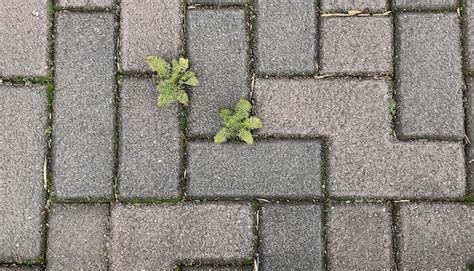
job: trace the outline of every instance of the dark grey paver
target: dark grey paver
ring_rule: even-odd
[[[121,12],[120,27],[120,56],[121,69],[125,71],[144,71],[149,70],[146,60],[146,55],[158,55],[166,59],[177,58],[179,49],[182,44],[181,40],[182,22],[183,15],[182,13],[181,0],[149,0],[145,1],[127,0],[122,0],[120,3]]]
[[[316,44],[316,0],[296,0],[292,1],[282,0],[267,1],[263,0],[256,0],[256,68],[258,73],[265,74],[311,74],[315,72]]]
[[[105,204],[97,204],[93,205],[83,204],[67,204],[65,205],[53,205],[49,214],[48,227],[47,256],[47,270],[107,270],[106,249],[107,243],[109,206]]]
[[[449,8],[454,9],[457,7],[458,1],[456,0],[394,0],[393,5],[393,7],[401,9],[424,10],[428,9],[430,10],[443,9],[447,9]]]
[[[93,7],[108,8],[112,8],[114,3],[114,0],[58,0],[58,6],[63,7]]]
[[[474,263],[474,236],[472,230],[474,227],[474,206],[453,203],[441,204],[433,204],[426,203],[422,204],[406,204],[400,206],[398,228],[400,234],[399,237],[400,268],[406,270],[467,270],[466,265]]]
[[[278,135],[287,136],[298,135],[328,138],[330,170],[329,183],[329,193],[334,196],[410,197],[461,198],[465,192],[465,178],[464,153],[461,142],[398,142],[391,136],[390,129],[391,123],[388,108],[390,97],[388,82],[382,80],[326,79],[321,80],[307,79],[293,80],[285,79],[273,80],[256,80],[254,93],[257,101],[256,111],[266,125],[257,132],[262,135]]]
[[[391,225],[390,208],[387,204],[367,205],[355,204],[357,205],[334,205],[329,207],[327,227],[326,233],[328,242],[327,246],[329,261],[329,269],[334,270],[393,270]]]
[[[321,71],[324,73],[347,73],[351,74],[382,73],[392,73],[392,51],[393,29],[390,17],[386,16],[379,16],[377,17],[324,17],[321,21],[321,47],[320,51],[321,63]]]
[[[137,198],[156,197],[170,198],[178,195],[178,191],[181,135],[178,123],[178,109],[176,105],[166,108],[157,108],[157,100],[158,96],[154,81],[141,79],[126,79],[122,82],[121,93],[121,131],[119,192],[121,198]]]
[[[187,145],[188,165],[187,169],[188,179],[188,195],[199,197],[236,197],[240,198],[259,197],[270,198],[289,197],[293,198],[310,197],[317,197],[321,195],[321,146],[319,141],[310,141],[281,140],[258,142],[252,146],[242,143],[230,143],[219,145],[212,142],[192,142]]]
[[[472,71],[474,70],[474,1],[465,1],[464,10],[465,8],[465,14],[463,14],[464,24],[463,26],[466,33],[465,36],[465,43],[463,44],[467,58],[465,60],[469,70]]]
[[[188,10],[187,29],[188,36],[187,41],[189,57],[191,62],[191,67],[196,73],[201,85],[191,89],[189,113],[187,119],[189,135],[214,135],[220,129],[221,119],[218,113],[221,107],[233,108],[240,98],[248,96],[249,89],[247,83],[248,76],[247,71],[247,38],[245,30],[246,24],[244,11],[240,9],[223,9],[219,10]]]
[[[185,267],[181,269],[184,271],[253,271],[254,269],[254,268],[250,266],[247,266],[243,267]]]
[[[49,33],[48,0],[18,0],[16,1],[2,1],[0,8],[0,39],[1,43],[0,50],[0,76],[43,76],[47,75],[48,69],[48,37]]]
[[[45,129],[47,124],[46,101],[45,91],[43,87],[17,87],[0,84],[0,142],[0,205],[0,262],[21,262],[35,260],[40,256],[42,234],[43,230],[43,216],[42,209],[44,205],[43,178],[43,168],[45,156]]]
[[[263,270],[322,270],[323,265],[322,260],[323,247],[321,217],[321,208],[317,205],[264,205],[261,210],[260,227],[260,246],[261,266]]]
[[[216,5],[220,6],[231,5],[235,5],[244,4],[248,3],[249,0],[187,0],[188,4],[197,4]]]
[[[474,141],[474,82],[472,77],[467,80],[467,88],[465,92],[465,97],[467,101],[465,109],[466,119],[466,135],[469,140],[466,146],[466,166],[468,185],[468,192],[474,193],[474,145],[473,147]]]
[[[384,11],[388,9],[388,5],[387,0],[365,0],[361,1],[341,0],[321,0],[321,9],[325,12],[346,12],[350,10],[356,10],[374,12],[380,12]]]
[[[252,258],[253,227],[252,210],[248,204],[203,204],[195,205],[189,204],[172,206],[166,205],[115,205],[112,211],[112,253],[111,266],[112,270],[128,270],[132,269],[149,270],[170,270],[177,263],[188,263],[194,260],[211,260],[229,262],[238,262],[243,259]]]
[[[398,50],[397,48],[396,88],[398,103],[398,122],[397,133],[404,138],[437,138],[462,139],[464,135],[462,95],[462,75],[459,18],[456,13],[402,13],[396,17]]]
[[[57,15],[55,51],[55,62],[56,66],[55,79],[55,101],[53,163],[54,184],[57,195],[61,198],[109,197],[112,193],[113,160],[112,141],[114,126],[114,105],[113,105],[115,86],[114,15],[106,13],[69,13],[61,12]]]

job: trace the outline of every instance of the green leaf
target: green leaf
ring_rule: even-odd
[[[263,127],[263,124],[260,118],[256,117],[250,117],[246,119],[245,119],[243,124],[245,128],[250,129],[258,129]]]
[[[241,129],[238,134],[237,136],[243,141],[248,144],[253,144],[254,142],[252,135],[250,131],[246,129]]]
[[[223,109],[221,109],[219,113],[221,117],[225,123],[228,122],[233,113],[232,110],[225,108]]]
[[[195,77],[196,76],[194,72],[190,71],[185,71],[187,72],[184,72],[181,78],[182,81],[185,81],[192,77]]]
[[[193,86],[197,86],[199,83],[198,79],[194,76],[192,77],[191,77],[185,81],[185,84],[188,85]]]
[[[172,71],[171,80],[176,82],[179,77],[181,71],[181,67],[178,62],[177,60],[173,59],[172,62]]]
[[[242,120],[249,117],[252,106],[250,102],[247,99],[241,98],[237,104],[236,106],[235,115],[239,120]]]
[[[182,71],[186,71],[189,67],[189,60],[185,58],[181,57],[179,59],[179,66],[180,66]]]
[[[214,137],[214,141],[216,144],[220,144],[226,142],[229,138],[231,134],[229,130],[226,128],[222,128]]]
[[[177,100],[182,104],[186,106],[188,105],[189,99],[187,93],[183,90],[181,90],[176,93],[175,98]]]
[[[158,98],[158,99],[157,103],[158,107],[165,107],[169,105],[172,101],[172,100],[168,95],[160,94]]]
[[[170,76],[169,75],[169,69],[170,69],[169,65],[165,60],[158,56],[154,56],[150,55],[146,59],[150,68],[151,69],[155,72],[157,73],[160,78],[165,79]]]

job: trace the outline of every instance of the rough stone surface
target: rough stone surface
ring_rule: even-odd
[[[136,79],[126,79],[122,82],[121,95],[121,125],[120,164],[119,191],[121,198],[170,198],[178,195],[181,134],[178,123],[178,109],[176,105],[166,108],[157,108],[157,94],[155,83],[150,80]]]
[[[321,47],[320,51],[321,63],[321,71],[324,73],[347,73],[351,74],[384,73],[392,73],[392,60],[393,50],[392,46],[393,34],[393,29],[390,17],[384,16],[376,17],[323,17],[321,21]]]
[[[321,210],[320,206],[314,205],[264,205],[261,210],[260,227],[260,234],[261,242],[260,246],[261,266],[262,270],[322,270],[323,265],[322,260],[323,246],[321,220]]]
[[[462,76],[459,20],[456,13],[402,13],[395,18],[398,29],[397,39],[399,44],[397,50],[396,87],[398,102],[398,126],[397,130],[402,138],[419,138],[462,139],[464,135],[462,89]]]
[[[247,43],[245,13],[240,9],[219,10],[188,10],[187,29],[188,36],[187,41],[189,57],[191,62],[191,69],[195,71],[200,82],[199,86],[191,89],[190,104],[187,122],[190,135],[214,135],[220,127],[221,120],[218,112],[221,107],[233,108],[240,98],[248,96],[247,53],[248,47]]]
[[[47,270],[107,270],[106,255],[108,217],[109,209],[108,205],[104,204],[89,205],[85,204],[68,204],[64,205],[53,205],[49,217],[48,226],[47,257]]]
[[[255,268],[250,266],[247,266],[243,267],[185,267],[181,270],[186,271],[253,271],[254,269]]]
[[[465,97],[467,98],[467,103],[465,108],[466,118],[466,135],[469,140],[466,146],[466,165],[468,185],[468,192],[474,194],[474,145],[473,147],[474,141],[474,79],[470,78],[467,80],[468,86],[465,93]]]
[[[0,139],[0,201],[0,262],[19,262],[37,259],[40,255],[43,217],[42,209],[44,205],[43,178],[43,165],[45,157],[45,135],[44,130],[47,124],[46,103],[45,89],[41,87],[17,87],[5,85],[0,85]]]
[[[399,215],[399,250],[401,262],[399,267],[403,270],[467,270],[467,265],[474,263],[474,236],[472,230],[474,227],[474,206],[453,203],[439,204],[406,204],[400,206]]]
[[[321,196],[321,147],[319,141],[278,140],[280,141],[264,141],[251,145],[240,143],[231,143],[219,145],[212,142],[190,142],[187,149],[188,157],[188,195],[198,197],[219,197],[244,198],[255,197],[274,198],[289,197],[293,198],[316,197]]]
[[[178,57],[178,52],[181,46],[181,34],[183,14],[182,13],[181,0],[120,0],[121,13],[120,28],[121,69],[125,71],[139,71],[141,72],[149,70],[146,60],[146,55],[159,55],[169,60]]]
[[[332,270],[393,270],[392,250],[391,219],[389,212],[390,208],[387,204],[367,205],[358,205],[334,205],[329,208],[326,235],[327,233],[328,246],[329,268]]]
[[[113,157],[112,145],[114,112],[113,100],[115,88],[114,15],[102,13],[70,13],[60,12],[57,16],[57,28],[55,52],[56,71],[55,76],[55,105],[53,159],[54,166],[53,170],[56,193],[61,198],[81,198],[90,197],[99,198],[108,197],[112,195]]]
[[[112,8],[114,3],[114,0],[58,0],[58,6],[63,7],[91,7],[108,8]]]
[[[468,67],[470,71],[474,71],[474,1],[465,1],[465,14],[463,14],[464,20],[464,31],[466,31],[465,39],[466,39],[464,44],[463,44],[467,58],[467,61]]]
[[[199,4],[218,5],[224,5],[222,6],[229,5],[236,5],[245,4],[249,1],[247,0],[187,0],[188,2],[188,4]]]
[[[48,0],[17,0],[13,1],[3,1],[0,5],[0,76],[47,76],[48,68],[47,62],[48,58],[48,37],[49,33]]]
[[[258,73],[265,74],[311,74],[315,73],[316,43],[316,0],[275,0],[271,1],[259,0],[256,3],[256,68]]]
[[[0,271],[40,271],[43,270],[39,267],[22,266],[18,265],[14,265],[10,266],[0,266]]]
[[[430,9],[428,10],[435,9],[433,10],[440,9],[445,9],[450,8],[454,9],[457,7],[458,1],[456,0],[394,0],[393,5],[395,8],[404,9],[423,10]],[[468,2],[471,0],[467,1]]]
[[[183,204],[171,206],[167,205],[114,205],[112,212],[112,253],[111,266],[112,270],[129,270],[133,269],[146,270],[170,270],[176,263],[188,264],[194,260],[206,260],[235,262],[252,257],[253,227],[252,209],[246,204]]]
[[[372,12],[382,12],[388,9],[388,5],[387,0],[329,0],[321,0],[321,9],[325,12],[346,12],[352,10],[356,10]]]
[[[331,79],[316,80],[312,79],[285,79],[273,80],[256,80],[254,93],[257,101],[257,113],[262,119],[265,126],[258,132],[263,135],[281,135],[285,136],[298,135],[329,138],[329,158],[330,162],[329,193],[334,196],[408,197],[412,198],[425,197],[442,198],[462,198],[465,192],[465,180],[464,151],[461,143],[435,142],[397,142],[390,134],[390,116],[388,110],[390,97],[388,83],[383,80]]]

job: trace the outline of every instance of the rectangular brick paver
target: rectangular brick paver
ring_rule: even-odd
[[[291,75],[306,74],[311,74],[315,73],[316,43],[316,0],[274,0],[272,1],[256,0],[256,10],[257,14],[256,21],[256,68],[258,73],[265,74],[287,74]]]
[[[241,143],[218,145],[211,142],[190,142],[187,149],[188,157],[188,195],[199,197],[224,197],[241,198],[258,197],[271,198],[288,197],[292,198],[317,197],[321,195],[321,147],[319,142],[284,140],[286,141],[272,141],[258,142],[251,146]]]
[[[106,252],[108,228],[108,219],[109,209],[108,205],[104,204],[89,205],[85,204],[68,204],[64,205],[53,205],[49,215],[48,227],[47,256],[47,270],[107,270]]]
[[[111,270],[129,270],[133,269],[148,270],[171,270],[174,265],[182,263],[189,263],[198,260],[212,260],[238,263],[243,259],[248,259],[252,257],[253,228],[252,210],[248,204],[182,204],[173,206],[165,205],[115,205],[112,211],[112,247]]]
[[[178,124],[178,107],[174,105],[168,108],[158,108],[156,103],[158,96],[156,90],[155,83],[150,80],[138,79],[123,79],[121,90],[121,126],[120,159],[119,194],[121,198],[170,198],[178,196],[178,187],[179,177],[181,134]]]
[[[402,9],[423,10],[430,9],[428,10],[446,9],[451,8],[449,9],[454,9],[457,7],[458,1],[456,0],[393,0],[393,6],[396,8]],[[466,1],[469,2],[470,0]]]
[[[393,270],[391,224],[390,209],[389,205],[384,204],[370,205],[358,205],[334,205],[329,207],[328,216],[327,231],[329,266],[330,270]]]
[[[465,93],[467,101],[465,109],[466,117],[466,135],[469,140],[467,145],[466,143],[466,165],[468,185],[468,192],[474,194],[474,133],[474,79],[470,77],[467,81],[467,88]]]
[[[465,39],[466,39],[464,44],[467,58],[468,69],[471,71],[474,71],[474,1],[465,1],[465,14],[463,14],[463,19],[465,20],[464,29],[462,29],[466,32]]]
[[[198,135],[214,135],[220,127],[221,119],[218,113],[221,107],[233,108],[240,98],[248,96],[249,89],[247,83],[248,78],[247,69],[248,46],[247,42],[245,12],[241,9],[222,9],[208,10],[189,10],[187,18],[187,30],[188,36],[187,40],[188,52],[191,63],[191,67],[196,73],[201,85],[191,89],[190,103],[187,127],[191,136]]]
[[[373,12],[382,12],[386,10],[388,6],[387,0],[321,0],[321,9],[325,12],[346,12],[350,10],[357,10]]]
[[[114,3],[114,0],[58,0],[58,6],[63,7],[91,7],[108,8],[112,8]]]
[[[112,140],[114,132],[114,112],[115,72],[114,15],[107,13],[74,13],[60,12],[57,16],[57,23],[55,49],[55,62],[56,66],[55,81],[55,115],[54,119],[53,178],[57,195],[61,198],[85,198],[89,197],[100,198],[111,196],[112,192],[113,161]]]
[[[188,4],[198,4],[217,5],[221,6],[230,5],[236,5],[245,4],[250,0],[187,0]]]
[[[247,267],[185,267],[181,269],[184,271],[253,271],[254,269],[254,268],[250,266],[245,266]]]
[[[39,267],[21,266],[0,266],[0,271],[40,271],[43,270]]]
[[[0,76],[46,76],[48,72],[48,39],[49,31],[48,0],[21,0],[9,1],[7,0],[0,3]]]
[[[459,20],[456,13],[402,13],[395,18],[398,29],[397,40],[399,44],[397,49],[396,90],[398,101],[398,124],[397,133],[404,138],[438,138],[461,139],[464,135],[462,89],[462,77],[461,54]]]
[[[43,226],[43,207],[45,202],[43,187],[43,168],[45,156],[45,129],[47,124],[46,101],[46,95],[44,87],[17,87],[0,84],[0,171],[0,262],[21,262],[37,260],[40,255]]]

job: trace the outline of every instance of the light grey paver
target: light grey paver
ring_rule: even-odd
[[[465,43],[463,44],[467,58],[468,69],[471,71],[474,71],[474,1],[465,1],[464,10],[465,8],[465,14],[462,15],[464,20],[464,27],[463,31],[466,31],[465,38]]]
[[[247,266],[243,267],[185,267],[181,270],[186,271],[253,271],[254,269],[254,268],[250,266]]]
[[[374,12],[381,12],[386,11],[388,7],[387,0],[355,0],[357,1],[351,0],[321,0],[321,9],[325,12],[346,12],[350,10],[356,10]]]
[[[421,204],[404,204],[400,206],[399,215],[399,246],[401,263],[399,267],[403,270],[467,270],[467,265],[474,263],[474,236],[472,230],[474,227],[474,206],[453,203],[439,204],[434,204],[425,203]]]
[[[233,108],[240,98],[248,96],[249,89],[247,83],[248,76],[247,71],[247,53],[248,47],[247,43],[245,14],[242,9],[220,9],[216,10],[189,10],[187,18],[187,30],[188,36],[187,41],[189,57],[191,62],[191,69],[195,71],[200,82],[199,86],[191,89],[189,112],[187,122],[190,136],[201,135],[213,136],[220,129],[221,119],[218,113],[221,107]]]
[[[48,39],[49,31],[48,0],[16,0],[14,1],[3,1],[0,5],[0,76],[46,76],[48,72]]]
[[[266,125],[257,132],[262,135],[280,135],[284,136],[299,135],[318,137],[327,137],[330,145],[328,150],[330,163],[329,192],[334,196],[408,197],[461,198],[465,192],[465,178],[464,153],[461,142],[454,143],[442,142],[397,142],[390,134],[390,118],[388,107],[390,97],[388,82],[380,80],[336,79],[316,80],[312,79],[296,80],[285,79],[267,80],[257,80],[254,91],[257,103],[256,111]]]
[[[430,10],[443,9],[447,9],[449,8],[454,9],[457,7],[458,1],[456,0],[394,0],[393,5],[393,7],[401,9],[424,10],[428,9]]]
[[[245,4],[250,0],[187,0],[188,2],[188,4],[199,4],[216,5],[221,6],[232,5],[236,5]]]
[[[319,141],[278,140],[280,141],[264,141],[249,145],[242,143],[230,143],[219,145],[212,142],[192,142],[187,145],[188,165],[187,169],[188,179],[188,195],[198,197],[214,197],[249,198],[254,197],[275,198],[288,197],[293,198],[316,197],[321,196],[321,147]]]
[[[57,23],[55,49],[55,62],[56,66],[55,81],[55,105],[53,157],[53,179],[57,195],[61,198],[84,198],[89,197],[100,198],[112,196],[113,159],[112,142],[114,126],[114,105],[113,105],[115,85],[114,15],[107,13],[74,13],[60,12],[57,16]]]
[[[108,242],[107,236],[108,232],[108,222],[109,206],[105,204],[97,204],[93,205],[83,204],[66,204],[64,205],[53,205],[50,212],[48,223],[47,262],[47,270],[107,270],[106,249]]]
[[[260,227],[260,246],[261,266],[263,270],[322,270],[323,263],[322,262],[323,245],[321,219],[321,208],[317,205],[264,205],[261,210]]]
[[[402,13],[395,18],[398,30],[397,37],[398,46],[397,50],[396,87],[398,102],[398,121],[397,134],[404,138],[437,138],[462,139],[464,135],[462,89],[462,73],[459,20],[456,13]]]
[[[332,270],[393,270],[392,247],[392,242],[390,208],[387,204],[367,205],[357,204],[355,205],[334,205],[329,207],[327,227],[326,233],[328,242],[327,246],[329,261],[329,268]]]
[[[176,105],[166,108],[157,108],[157,100],[158,96],[155,85],[151,80],[129,78],[123,80],[121,90],[121,126],[120,163],[119,192],[121,198],[170,198],[178,196],[178,190],[181,136],[178,124],[178,109]]]
[[[182,23],[183,15],[182,13],[181,0],[144,0],[140,1],[132,0],[120,0],[121,13],[120,26],[120,37],[121,69],[125,71],[137,71],[141,72],[149,70],[146,60],[146,55],[158,55],[168,60],[178,57],[178,51],[182,45],[181,39]]]
[[[321,64],[321,72],[326,73],[343,73],[356,74],[379,73],[392,73],[392,58],[393,48],[392,44],[393,36],[393,30],[391,18],[387,16],[379,16],[377,17],[325,17],[321,19],[321,46],[320,50]]]
[[[256,68],[258,73],[265,74],[287,74],[291,75],[296,74],[312,74],[315,72],[316,44],[316,0],[276,0],[272,1],[258,0],[256,2]]]
[[[45,156],[45,129],[47,124],[46,101],[46,95],[43,87],[17,87],[0,84],[0,177],[0,262],[20,262],[36,260],[40,255],[43,226],[43,216],[42,209],[44,205],[43,178],[43,168]]]
[[[467,88],[465,92],[465,97],[467,101],[465,108],[466,118],[466,135],[469,140],[466,146],[466,166],[468,185],[468,192],[473,193],[474,195],[474,145],[473,147],[474,141],[474,79],[470,77],[467,81]]]
[[[43,270],[39,267],[22,266],[20,265],[14,265],[10,266],[0,266],[0,271],[40,271]]]
[[[128,270],[132,269],[149,270],[170,270],[176,264],[183,263],[189,263],[194,260],[210,260],[230,262],[239,262],[243,259],[252,258],[253,226],[252,211],[249,205],[245,204],[181,204],[172,206],[168,205],[115,205],[112,211],[112,253],[111,266],[112,270]]]
[[[63,7],[91,7],[108,8],[112,8],[114,3],[114,0],[58,0],[58,6]]]

